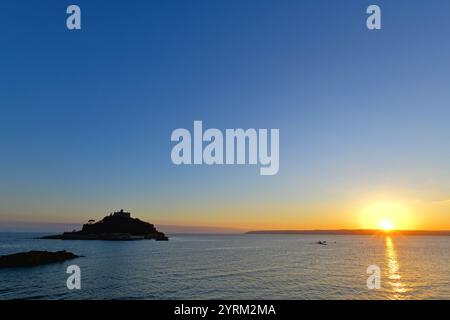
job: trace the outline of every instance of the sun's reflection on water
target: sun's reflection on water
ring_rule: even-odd
[[[392,295],[388,298],[395,299],[405,299],[407,298],[405,294],[408,290],[402,281],[401,275],[399,271],[400,265],[398,261],[396,252],[394,244],[391,236],[386,236],[386,254],[388,265],[388,274],[389,284],[391,285]]]

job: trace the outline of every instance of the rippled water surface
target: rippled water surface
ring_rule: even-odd
[[[41,299],[276,299],[450,299],[450,237],[404,236],[347,236],[299,235],[173,235],[169,242],[142,241],[124,242],[40,240],[32,238],[37,234],[0,233],[0,255],[31,250],[68,250],[85,257],[61,263],[30,268],[0,269],[0,299],[24,298]],[[71,264],[79,265],[82,273],[81,290],[68,290],[66,286],[66,267]],[[369,265],[378,265],[381,270],[381,290],[368,290],[366,269]],[[319,240],[326,240],[328,245],[315,244]]]

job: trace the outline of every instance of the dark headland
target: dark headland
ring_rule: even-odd
[[[23,267],[28,267],[59,262],[63,262],[63,261],[77,258],[81,256],[79,256],[67,251],[63,250],[63,251],[52,252],[46,251],[32,251],[7,255],[0,256],[0,268]]]
[[[150,223],[142,221],[136,218],[132,218],[130,213],[126,212],[122,210],[112,213],[101,220],[97,222],[91,220],[86,224],[84,224],[81,231],[65,232],[63,234],[46,236],[41,239],[81,240],[130,240],[153,239],[159,241],[167,241],[168,237],[163,233],[159,231]]]
[[[435,231],[423,230],[394,230],[387,232],[381,230],[371,229],[340,229],[336,230],[264,230],[250,231],[245,234],[298,234],[309,235],[307,234],[316,235],[371,235],[390,234],[394,235],[397,234],[415,236],[450,236],[450,230]]]

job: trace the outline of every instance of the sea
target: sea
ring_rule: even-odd
[[[31,233],[0,233],[0,255],[33,250],[67,250],[83,257],[59,263],[33,267],[0,269],[0,299],[264,299],[346,299],[450,299],[450,237],[440,236],[362,235],[260,235],[256,234],[204,235],[173,234],[168,242],[151,240],[129,241],[77,241],[36,239],[45,234]],[[69,290],[66,283],[69,276],[66,269],[71,265],[79,266],[81,273],[81,288]],[[326,245],[317,242],[326,240]]]

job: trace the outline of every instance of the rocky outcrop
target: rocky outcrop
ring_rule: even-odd
[[[108,216],[104,217],[101,221],[95,222],[91,219],[88,224],[84,224],[81,231],[67,232],[60,235],[46,236],[42,239],[82,240],[130,240],[153,239],[160,241],[165,241],[169,238],[163,233],[158,231],[154,226],[154,225],[140,220],[136,218],[132,218],[130,213],[122,210],[112,213]]]
[[[0,268],[17,267],[28,267],[46,264],[64,261],[80,257],[70,252],[64,251],[51,252],[47,251],[32,251],[7,255],[0,256]]]

